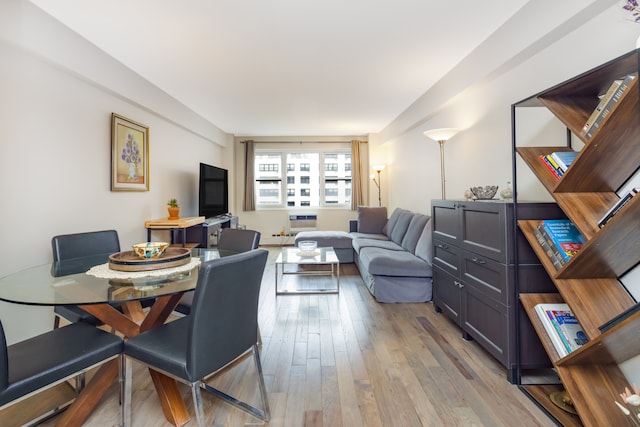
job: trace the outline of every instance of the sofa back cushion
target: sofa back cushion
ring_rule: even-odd
[[[415,214],[409,211],[400,212],[398,219],[390,233],[391,240],[400,245],[404,237],[409,226],[411,220]]]
[[[412,253],[414,253],[419,239],[421,236],[425,226],[430,218],[429,216],[421,214],[415,214],[412,218],[410,222],[406,232],[402,240],[401,245],[404,249]]]
[[[391,238],[391,232],[398,220],[400,215],[402,212],[406,212],[406,210],[400,208],[396,208],[392,213],[388,220],[383,229],[383,235],[384,233],[387,237]]]
[[[377,207],[359,206],[357,211],[358,215],[358,232],[364,233],[383,234],[383,228],[387,222],[387,212],[386,207]]]
[[[433,254],[432,243],[432,229],[431,218],[429,218],[420,237],[417,242],[414,254],[418,257],[424,260],[432,266],[432,258]]]

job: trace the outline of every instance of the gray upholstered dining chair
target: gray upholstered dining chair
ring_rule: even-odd
[[[72,259],[79,259],[104,254],[106,263],[108,255],[120,251],[120,247],[119,238],[116,230],[103,230],[54,236],[51,242],[54,263]],[[102,324],[99,320],[79,307],[74,305],[66,305],[64,306],[54,306],[54,312],[55,316],[54,323],[54,328],[58,328],[60,323],[60,318],[63,318],[72,323],[81,321],[95,325]],[[87,270],[94,265],[82,265],[80,262],[77,266],[77,271],[65,271],[65,274],[70,274],[79,273]]]
[[[229,253],[239,253],[257,249],[259,245],[261,234],[260,232],[253,230],[239,229],[223,228],[219,231],[217,249]],[[190,311],[193,297],[193,292],[189,292],[184,295],[175,309],[175,312],[187,315]]]
[[[38,392],[78,375],[97,365],[122,355],[123,339],[84,322],[75,323],[52,330],[20,342],[7,346],[3,327],[0,321],[0,410]],[[56,413],[64,408],[59,408],[52,413]]]
[[[238,253],[247,251],[258,248],[261,236],[260,232],[253,230],[241,229],[223,228],[219,230],[217,246],[219,250],[221,250]]]
[[[190,384],[198,423],[201,427],[205,425],[201,388],[254,416],[266,421],[270,418],[269,407],[255,332],[258,324],[258,302],[262,278],[268,254],[264,248],[251,251],[208,261],[201,265],[190,314],[184,317],[149,330],[129,339],[125,344],[125,372],[124,415],[125,425],[131,425],[131,359],[135,359],[180,381]],[[233,368],[232,362],[253,352],[263,410],[252,406],[206,384],[204,379],[224,368]],[[236,286],[239,280],[244,286]]]

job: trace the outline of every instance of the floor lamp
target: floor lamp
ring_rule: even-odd
[[[376,185],[378,189],[378,194],[379,206],[381,206],[381,192],[380,183],[381,183],[380,179],[380,175],[381,171],[385,168],[384,164],[373,165],[374,172],[375,170],[377,174],[377,182],[375,177],[374,176],[373,180]]]
[[[442,200],[446,199],[445,188],[445,173],[444,150],[444,144],[452,137],[459,132],[459,129],[453,128],[440,128],[438,129],[429,130],[424,132],[424,135],[433,140],[438,142],[440,147],[441,180],[441,184]]]

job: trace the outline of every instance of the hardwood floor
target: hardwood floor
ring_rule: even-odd
[[[555,426],[516,386],[507,383],[504,368],[475,343],[461,339],[461,331],[443,316],[435,313],[432,304],[380,304],[368,293],[353,263],[341,266],[340,294],[320,294],[274,296],[274,262],[278,248],[270,248],[270,255],[264,277],[260,303],[260,322],[263,344],[261,354],[271,409],[271,421],[266,424],[210,396],[203,395],[209,425],[218,426],[324,427],[427,426]],[[136,365],[133,386],[133,425],[137,427],[169,425],[164,419],[147,371]],[[252,360],[248,358],[237,363],[210,382],[222,389],[259,406],[259,399]],[[88,421],[87,426],[117,426],[119,418],[118,392],[115,384]],[[189,425],[196,425],[188,386],[181,386],[193,418]],[[290,280],[331,280],[318,276],[311,278],[294,278]],[[45,426],[55,426],[55,418],[44,422]]]

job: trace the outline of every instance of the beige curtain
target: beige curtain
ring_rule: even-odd
[[[245,149],[245,160],[244,165],[245,169],[244,190],[244,198],[243,207],[244,211],[255,211],[255,182],[254,169],[255,171],[254,163],[255,159],[254,154],[254,141],[248,140],[244,141]]]
[[[363,171],[361,147],[366,141],[351,140],[352,171],[352,185],[351,206],[351,210],[357,210],[358,205],[359,206],[365,205],[365,198],[363,180]]]

